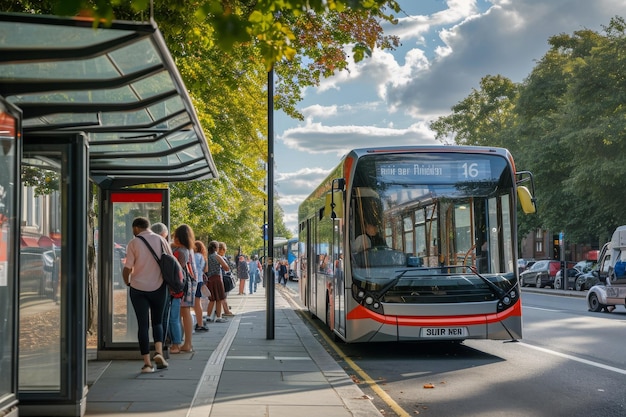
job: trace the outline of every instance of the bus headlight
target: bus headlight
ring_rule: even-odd
[[[519,293],[513,289],[501,297],[497,305],[497,311],[500,312],[505,310],[516,304],[519,298]]]
[[[375,293],[371,293],[365,289],[361,287],[355,283],[352,287],[352,295],[355,300],[361,305],[368,309],[376,312],[383,315],[383,306]]]

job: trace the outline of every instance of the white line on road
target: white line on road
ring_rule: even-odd
[[[557,312],[564,311],[562,310],[550,309],[535,307],[524,306],[523,309],[531,309],[544,311]]]
[[[556,356],[575,361],[592,366],[604,369],[613,372],[621,374],[626,375],[626,370],[610,366],[600,363],[580,358],[548,349],[536,346],[531,345],[523,342],[519,342],[521,345],[546,353]]]

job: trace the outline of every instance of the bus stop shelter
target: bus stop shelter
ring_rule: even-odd
[[[129,218],[140,215],[169,224],[169,195],[167,189],[137,190],[131,186],[216,178],[217,171],[193,105],[160,31],[154,22],[117,22],[96,28],[92,19],[0,13],[0,150],[0,291],[0,332],[0,415],[83,416],[88,392],[86,377],[87,359],[86,338],[88,319],[89,274],[95,272],[97,292],[93,292],[98,302],[98,357],[114,358],[137,353],[136,334],[124,295],[126,290],[116,284],[130,230]],[[114,327],[119,312],[124,318],[120,329]],[[97,224],[88,214],[97,207]],[[94,188],[97,199],[89,199]]]

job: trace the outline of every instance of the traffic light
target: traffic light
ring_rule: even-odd
[[[560,249],[561,251],[560,244],[559,235],[554,233],[553,238],[553,259],[556,260],[560,260]]]

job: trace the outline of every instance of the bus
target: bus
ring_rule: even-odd
[[[283,260],[287,260],[289,267],[289,279],[293,281],[298,281],[299,276],[298,259],[298,247],[299,245],[298,238],[290,238],[278,237],[274,239],[274,261]]]
[[[501,148],[440,145],[359,149],[352,149],[299,207],[298,218],[301,299],[310,313],[327,325],[334,337],[348,342],[418,341],[479,339],[516,340],[522,337],[522,314],[517,265],[517,205],[525,213],[535,213],[534,179],[529,171],[516,171],[513,158],[508,150]]]

